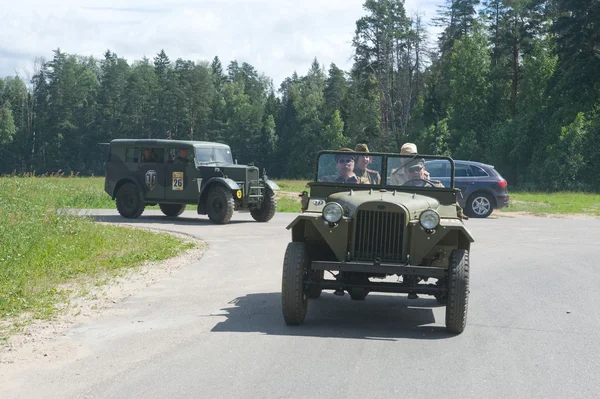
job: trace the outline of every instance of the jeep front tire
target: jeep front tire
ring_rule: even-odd
[[[234,210],[234,199],[231,191],[220,185],[218,185],[211,188],[206,201],[207,213],[209,218],[213,223],[220,224],[226,224],[231,220]]]
[[[137,218],[143,213],[145,206],[141,199],[141,192],[135,184],[129,182],[124,184],[119,188],[115,197],[117,209],[120,215],[126,218]]]
[[[269,188],[265,186],[265,191],[262,204],[260,209],[253,209],[250,211],[252,218],[258,222],[267,222],[272,219],[276,211],[277,204],[275,195],[273,191]]]
[[[446,318],[445,323],[448,331],[459,334],[463,332],[466,326],[468,305],[469,287],[469,251],[464,249],[457,249],[452,252],[448,272],[448,291],[446,309]]]
[[[162,203],[158,205],[165,216],[173,217],[176,217],[182,214],[186,207],[186,204],[166,204]]]
[[[282,278],[282,288],[281,292],[282,300],[282,309],[285,322],[288,325],[301,325],[304,321],[307,311],[308,297],[304,289],[304,277],[308,269],[308,256],[305,244],[301,242],[290,242],[287,247],[284,258]]]

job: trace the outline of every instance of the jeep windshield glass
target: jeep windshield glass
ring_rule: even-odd
[[[420,156],[406,155],[404,156],[391,156],[387,157],[387,184],[391,186],[402,187],[418,187],[447,188],[451,188],[451,181],[452,165],[449,159],[428,156],[425,158]]]
[[[382,156],[360,155],[350,152],[342,153],[331,154],[327,153],[319,155],[317,180],[320,182],[325,182],[355,184],[365,184],[374,185],[385,184],[381,181],[382,171]]]
[[[218,148],[210,147],[208,148],[196,148],[196,161],[199,163],[227,163],[232,164],[233,162],[232,155],[230,150],[226,148]]]
[[[372,155],[349,152],[343,153],[324,153],[319,156],[317,170],[317,182],[323,182],[359,185],[409,187],[451,188],[451,181],[452,165],[449,159],[434,156],[416,157],[409,155]]]

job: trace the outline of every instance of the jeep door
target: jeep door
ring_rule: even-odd
[[[141,157],[137,173],[138,181],[142,184],[145,200],[151,202],[159,202],[165,199],[165,184],[166,180],[165,165],[165,149],[162,147],[141,147]]]
[[[195,166],[194,158],[195,156],[193,147],[187,148],[187,155],[184,159],[180,155],[181,147],[168,148],[166,168],[166,174],[167,178],[165,196],[167,202],[171,201],[181,203],[196,203],[198,199],[198,189],[197,178],[199,178],[199,173]]]

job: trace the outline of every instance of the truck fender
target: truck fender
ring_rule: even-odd
[[[128,177],[124,177],[126,178],[121,178],[115,185],[111,196],[114,201],[115,198],[117,193],[121,186],[125,184],[126,183],[132,183],[136,185],[140,193],[140,198],[143,202],[144,198],[144,192],[143,188],[136,179],[132,179]]]
[[[273,191],[275,191],[280,190],[279,186],[273,181],[269,179],[268,179],[264,181],[264,184],[268,187]]]

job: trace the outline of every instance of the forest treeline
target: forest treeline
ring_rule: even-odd
[[[600,191],[600,1],[589,0],[441,0],[435,20],[441,35],[433,38],[422,16],[406,11],[403,0],[365,0],[363,16],[356,22],[353,40],[354,62],[350,71],[313,61],[304,75],[294,72],[275,88],[271,79],[246,62],[223,65],[219,58],[197,62],[183,59],[171,60],[163,49],[154,57],[129,62],[108,49],[101,60],[55,50],[51,60],[37,60],[32,78],[26,81],[16,75],[0,79],[0,173],[73,171],[85,175],[102,175],[105,154],[99,144],[115,138],[164,138],[220,141],[230,145],[239,163],[253,163],[266,168],[271,176],[282,178],[309,178],[316,151],[367,143],[372,151],[396,151],[407,141],[417,143],[420,153],[439,154],[493,164],[511,184],[526,189]]]

